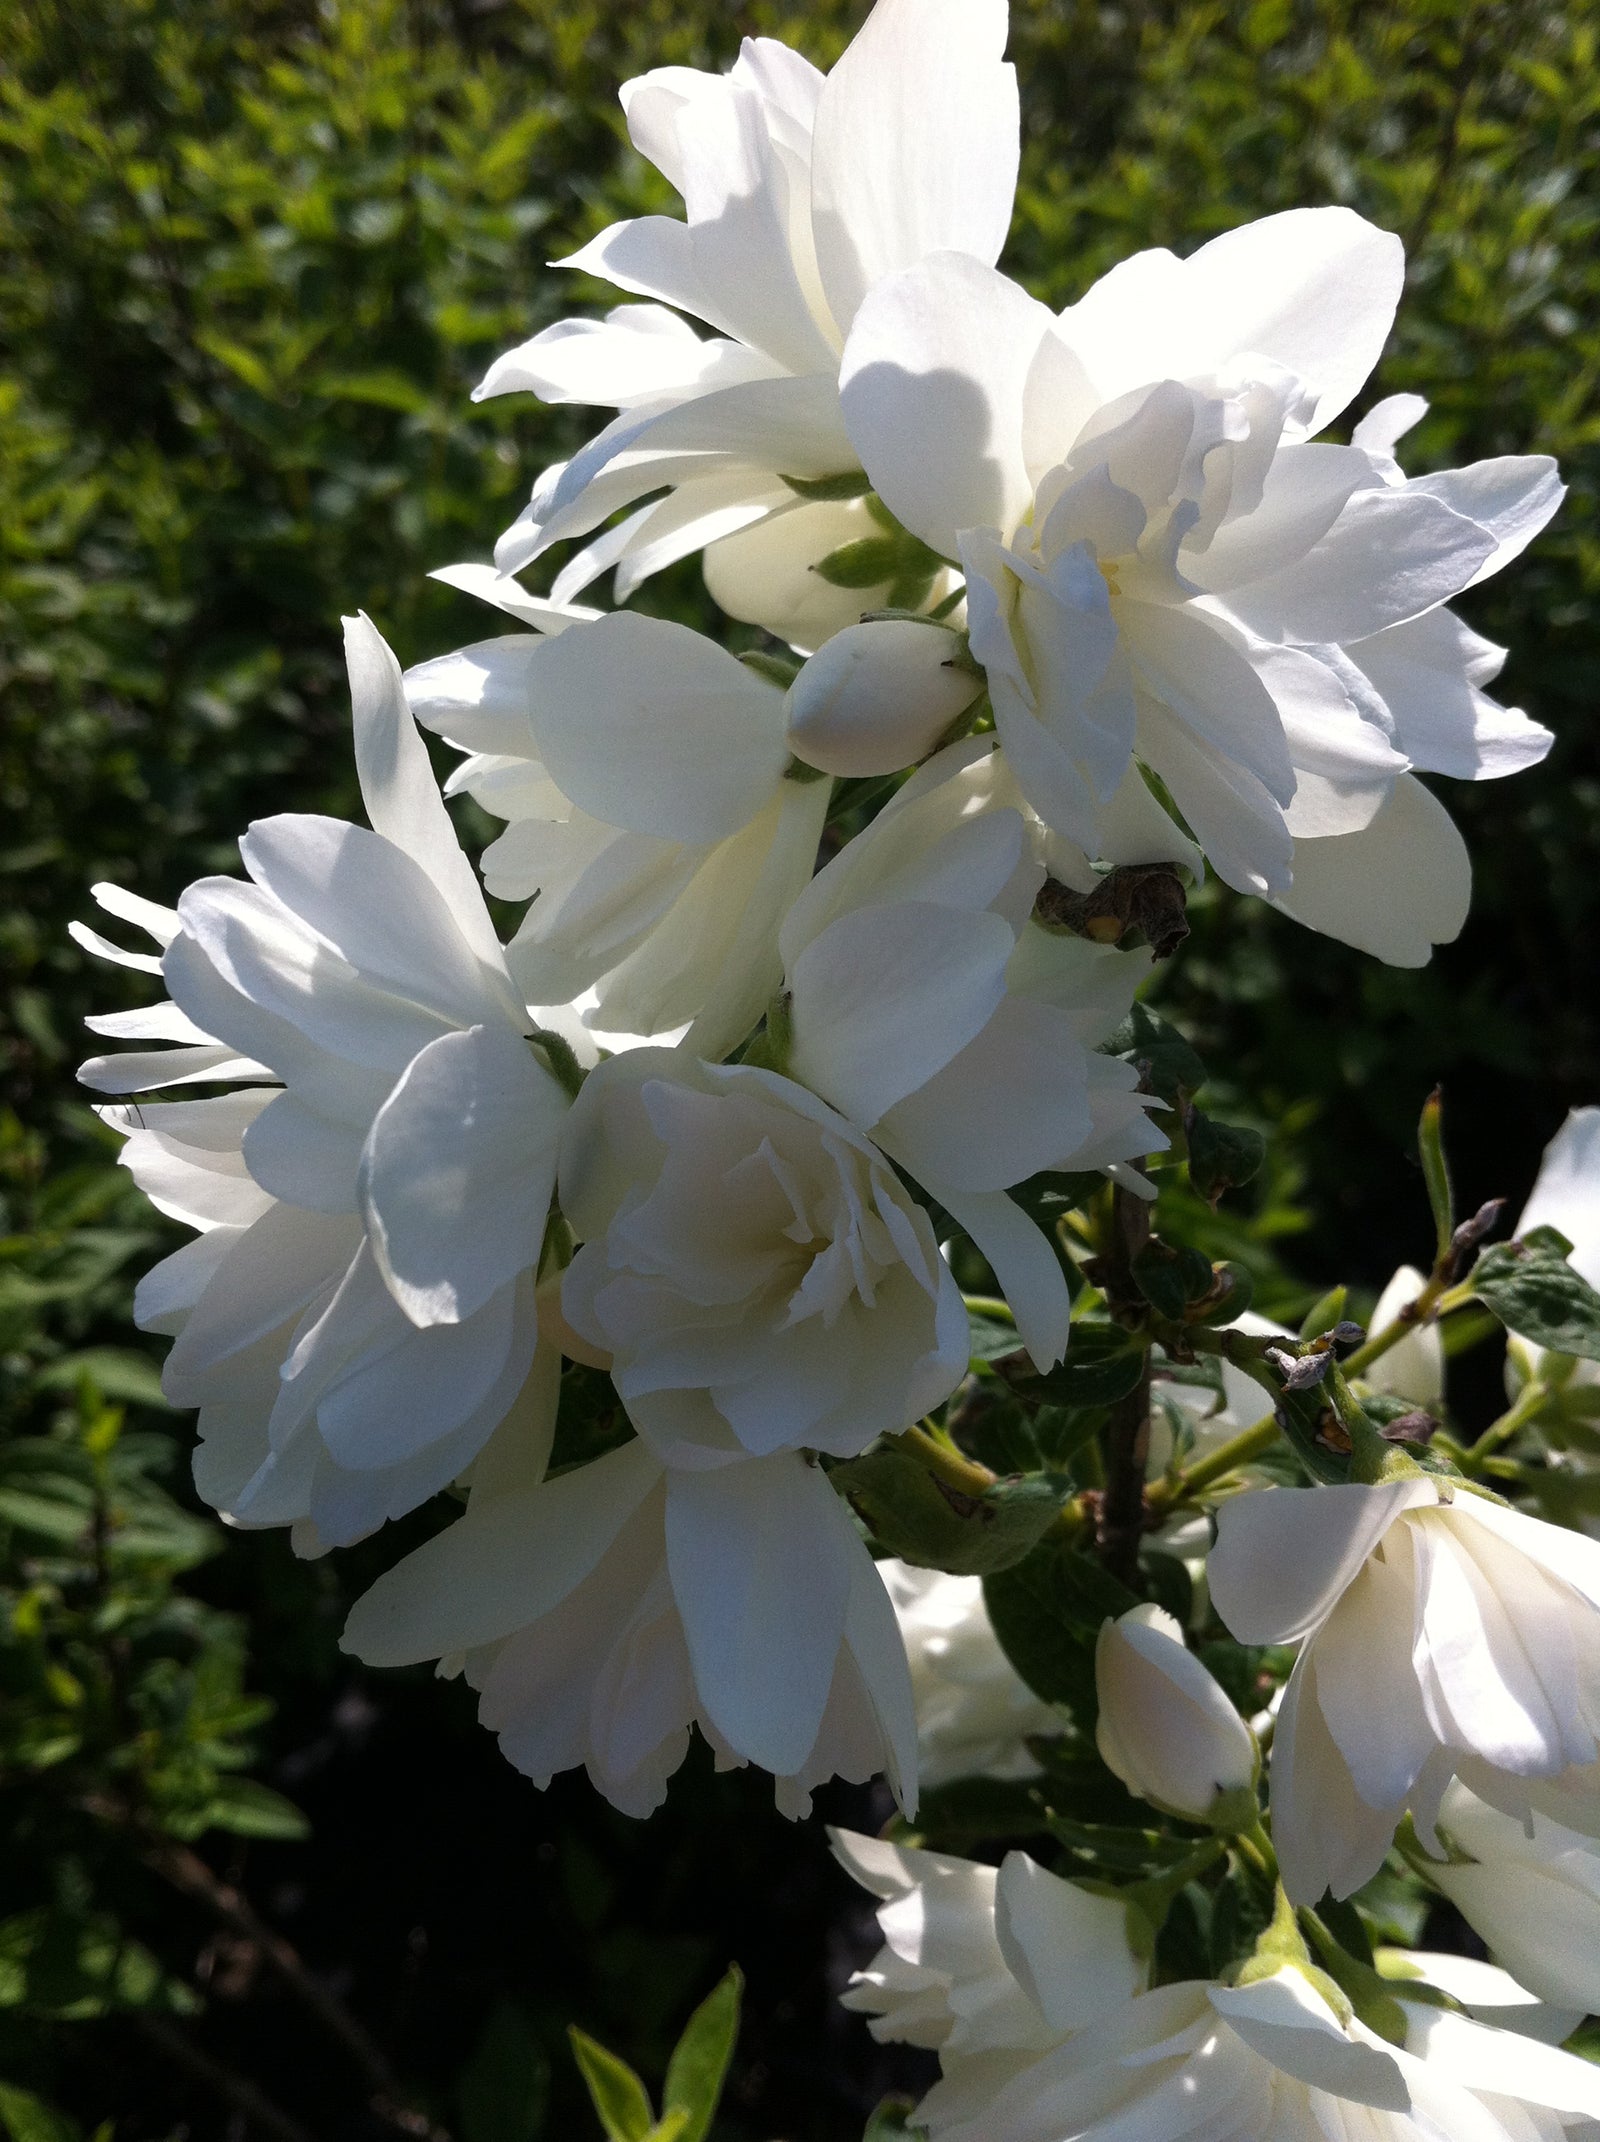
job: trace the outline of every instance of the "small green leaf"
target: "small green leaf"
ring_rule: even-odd
[[[1205,1085],[1205,1067],[1185,1036],[1141,1002],[1135,1003],[1128,1017],[1103,1046],[1105,1053],[1146,1068],[1148,1089],[1174,1104],[1183,1096],[1192,1095]]]
[[[1259,1171],[1266,1156],[1266,1143],[1262,1135],[1249,1127],[1221,1123],[1196,1109],[1191,1111],[1187,1123],[1189,1180],[1198,1194],[1213,1204],[1227,1190],[1248,1183]]]
[[[605,2049],[576,2026],[569,2026],[568,2035],[572,2051],[609,2142],[647,2142],[655,2122],[650,2102],[640,2079],[626,2063]]]
[[[716,2112],[738,2033],[743,1978],[738,1966],[734,1965],[694,2012],[669,2061],[664,2092],[666,2114],[683,2113],[682,2142],[704,2142]]]
[[[1333,1288],[1313,1304],[1300,1326],[1298,1335],[1303,1341],[1315,1338],[1329,1331],[1345,1317],[1348,1289],[1342,1284]]]
[[[221,1779],[204,1812],[207,1824],[241,1836],[290,1841],[302,1840],[310,1834],[310,1825],[304,1814],[286,1797],[251,1777],[235,1776]]]
[[[998,1483],[980,1495],[967,1495],[945,1483],[908,1452],[890,1445],[832,1467],[829,1478],[861,1515],[881,1545],[910,1564],[966,1574],[992,1574],[1022,1561],[1047,1531],[1070,1491],[1065,1483],[1040,1474]]]
[[[1484,1250],[1472,1274],[1474,1291],[1509,1330],[1545,1348],[1600,1361],[1600,1295],[1568,1262],[1569,1244],[1555,1230],[1540,1228],[1515,1241]]]
[[[1174,1321],[1182,1319],[1189,1298],[1180,1253],[1158,1239],[1151,1239],[1134,1254],[1129,1266],[1130,1274],[1140,1292],[1160,1315]]]
[[[1030,1378],[1018,1388],[1037,1393],[1058,1405],[1074,1408],[1109,1405],[1137,1388],[1147,1360],[1147,1350],[1117,1325],[1087,1321],[1072,1324],[1066,1360],[1040,1378]]]
[[[1435,1227],[1436,1257],[1442,1260],[1449,1254],[1454,1223],[1452,1186],[1442,1141],[1442,1096],[1437,1086],[1423,1105],[1418,1130],[1419,1156]]]
[[[974,1361],[988,1362],[1017,1352],[1023,1345],[1015,1323],[976,1309],[969,1303],[968,1308],[969,1342],[969,1358]]]
[[[75,2122],[34,2095],[10,2084],[0,2083],[0,2131],[12,2142],[80,2142],[81,2130]]]

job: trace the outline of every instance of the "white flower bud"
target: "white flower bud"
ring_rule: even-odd
[[[1237,1796],[1241,1819],[1249,1819],[1244,1795],[1253,1796],[1257,1757],[1250,1730],[1210,1673],[1186,1648],[1179,1622],[1157,1606],[1144,1604],[1102,1625],[1096,1651],[1096,1679],[1100,1710],[1096,1738],[1101,1757],[1130,1790],[1159,1808],[1196,1821],[1212,1820],[1225,1796]]]
[[[959,640],[949,629],[926,620],[884,619],[854,624],[835,634],[802,668],[789,691],[786,710],[789,744],[796,757],[826,772],[847,777],[893,773],[923,758],[983,688],[983,678],[958,660]]]

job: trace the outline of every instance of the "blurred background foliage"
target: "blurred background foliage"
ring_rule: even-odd
[[[652,1825],[630,1825],[571,1780],[542,1797],[504,1765],[457,1686],[353,1672],[335,1643],[346,1601],[406,1540],[303,1566],[272,1536],[225,1537],[187,1488],[188,1424],[161,1408],[158,1359],[126,1321],[132,1282],[168,1232],[132,1192],[72,1083],[84,1013],[136,1000],[121,974],[93,971],[64,933],[99,877],[169,901],[195,874],[234,866],[234,835],[269,810],[353,808],[337,613],[365,607],[408,661],[491,631],[480,609],[423,577],[432,565],[486,554],[538,471],[590,429],[584,414],[467,397],[494,352],[607,291],[544,268],[614,218],[677,205],[625,142],[615,85],[650,64],[728,65],[740,34],[778,34],[828,64],[865,12],[859,0],[454,0],[9,0],[0,88],[0,872],[0,1408],[0,2130],[20,2142],[428,2135],[515,2142],[593,2131],[562,2035],[577,2020],[658,2082],[683,2019],[735,1955],[747,1970],[746,2026],[715,2134],[812,2142],[855,2134],[881,2090],[918,2072],[874,2048],[828,1997],[868,1945],[863,1905],[826,1861],[820,1836],[778,1823],[760,1781],[691,1765]],[[1411,265],[1399,327],[1370,395],[1416,389],[1434,406],[1406,449],[1413,470],[1497,452],[1557,453],[1573,494],[1533,554],[1464,605],[1475,626],[1514,648],[1503,692],[1557,731],[1551,760],[1513,783],[1447,790],[1478,870],[1473,921],[1423,974],[1390,972],[1213,888],[1159,995],[1200,1045],[1232,1107],[1274,1132],[1274,1164],[1231,1223],[1281,1291],[1339,1276],[1374,1286],[1428,1238],[1410,1131],[1427,1088],[1444,1081],[1463,1203],[1524,1188],[1567,1105],[1600,1098],[1600,775],[1592,717],[1600,572],[1600,80],[1593,9],[1523,0],[1012,1],[1027,131],[1010,268],[1055,306],[1140,245],[1192,246],[1246,216],[1341,200],[1404,235]],[[712,623],[692,562],[646,587],[644,606]],[[828,1812],[875,1826],[871,1795],[838,1793]]]

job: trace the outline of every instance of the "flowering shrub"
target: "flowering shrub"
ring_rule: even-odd
[[[575,1768],[628,1816],[656,1808],[697,1732],[719,1766],[761,1769],[796,1820],[830,1779],[884,1778],[898,1808],[886,1839],[840,1838],[840,1857],[884,1902],[885,1955],[851,1996],[892,2037],[939,2050],[943,2075],[910,2117],[934,2137],[1187,2133],[1584,2135],[1600,2089],[1569,2037],[1600,1808],[1600,1558],[1586,1421],[1600,1326],[1586,1239],[1587,1119],[1565,1133],[1519,1232],[1454,1207],[1436,1098],[1418,1130],[1436,1254],[1399,1274],[1367,1329],[1337,1284],[1297,1321],[1253,1315],[1250,1265],[1214,1253],[1205,1222],[1264,1166],[1261,1135],[1200,1108],[1205,1067],[1139,993],[1181,947],[1207,874],[1392,967],[1417,967],[1461,929],[1471,888],[1466,845],[1418,773],[1481,781],[1535,766],[1552,734],[1485,693],[1504,656],[1444,607],[1532,542],[1563,497],[1549,457],[1512,454],[1409,480],[1393,455],[1417,398],[1390,398],[1326,441],[1379,355],[1402,291],[1401,243],[1347,208],[1296,208],[1225,232],[1188,258],[1136,251],[1057,315],[999,274],[1021,123],[1003,0],[881,0],[826,78],[783,44],[753,38],[727,76],[668,66],[626,85],[628,128],[687,208],[614,226],[577,258],[638,301],[550,326],[492,366],[481,390],[616,407],[616,421],[547,471],[494,558],[440,576],[525,627],[401,669],[373,623],[346,620],[355,767],[368,823],[277,815],[239,837],[247,878],[203,877],[168,911],[116,885],[96,895],[153,953],[79,926],[89,952],[159,978],[167,997],[90,1023],[131,1047],[83,1066],[135,1182],[194,1237],[146,1273],[135,1318],[172,1339],[164,1396],[199,1411],[198,1492],[234,1528],[286,1527],[304,1560],[371,1543],[429,1504],[443,1521],[364,1591],[342,1639],[369,1666],[437,1661],[536,1785]],[[921,1572],[982,1588],[972,1720],[934,1721],[936,1674],[908,1658]],[[638,2080],[591,2044],[579,2054],[604,2125],[627,2140],[705,2130],[728,2057],[720,2020],[714,2082],[656,2117]],[[742,652],[622,606],[646,577],[703,550],[710,594],[767,640]],[[1521,1971],[1469,1981],[1399,1934],[1394,1898],[1447,1895]],[[1440,1345],[1511,1334],[1511,1404],[1473,1436],[1445,1413]],[[529,905],[503,930],[444,807],[418,722],[465,754],[449,783],[505,825],[479,859],[489,895]],[[1547,1948],[1504,1933],[1503,1870],[1523,1856],[1560,1890]],[[932,1846],[1051,1841],[994,1869]],[[546,595],[514,577],[582,537]],[[574,603],[611,573],[616,609]]]

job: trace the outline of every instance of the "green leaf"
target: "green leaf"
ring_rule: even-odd
[[[13,2142],[80,2142],[81,2129],[75,2122],[31,2093],[9,2084],[0,2083],[0,2130]]]
[[[1028,1782],[969,1776],[926,1790],[920,1798],[914,1828],[937,1851],[970,1852],[975,1845],[993,1839],[1014,1839],[1043,1831],[1047,1827],[1043,1805],[1036,1789]]]
[[[148,1356],[132,1349],[97,1347],[62,1356],[46,1365],[37,1375],[38,1387],[49,1390],[74,1390],[86,1374],[104,1398],[168,1412],[175,1410],[162,1392],[159,1366]]]
[[[1015,1567],[985,1579],[985,1602],[1000,1645],[1022,1678],[1042,1699],[1067,1705],[1083,1730],[1095,1717],[1093,1647],[1102,1621],[1138,1604],[1137,1597],[1093,1559],[1063,1541],[1047,1540]]]
[[[1187,1123],[1189,1178],[1195,1190],[1212,1204],[1227,1190],[1248,1183],[1259,1171],[1266,1156],[1266,1142],[1262,1135],[1249,1127],[1221,1123],[1196,1109],[1191,1111]]]
[[[1020,1350],[1022,1342],[1015,1323],[978,1310],[968,1303],[969,1359],[985,1362],[1005,1357]]]
[[[890,1445],[832,1467],[829,1478],[867,1523],[879,1543],[906,1562],[956,1573],[987,1575],[1011,1567],[1029,1554],[1050,1526],[1070,1491],[1067,1483],[1042,1474],[1000,1482],[980,1495],[966,1495],[941,1480],[910,1453]]]
[[[720,1982],[693,2013],[669,2061],[664,2092],[665,2113],[683,2113],[682,2142],[704,2142],[716,2112],[738,2033],[743,1978],[738,1966],[733,1964]]]
[[[1423,1106],[1418,1129],[1419,1156],[1435,1227],[1436,1258],[1442,1260],[1450,1251],[1454,1222],[1452,1185],[1442,1141],[1442,1097],[1436,1087]]]
[[[575,2026],[569,2026],[568,2035],[572,2050],[608,2142],[647,2142],[655,2121],[643,2084],[631,2068]]]
[[[538,2142],[544,2123],[549,2084],[549,2062],[523,2010],[502,1997],[492,2010],[457,2084],[461,2142]]]
[[[1180,1254],[1169,1245],[1154,1238],[1141,1246],[1130,1261],[1130,1275],[1143,1296],[1160,1315],[1174,1321],[1181,1321],[1188,1302],[1188,1288]]]
[[[1135,1389],[1142,1377],[1147,1356],[1146,1348],[1117,1325],[1087,1321],[1072,1324],[1066,1360],[1042,1377],[1028,1379],[1020,1387],[1068,1408],[1108,1406]]]
[[[1149,1089],[1170,1102],[1177,1103],[1181,1096],[1192,1095],[1206,1083],[1205,1067],[1185,1036],[1140,1001],[1135,1003],[1128,1017],[1103,1046],[1106,1053],[1143,1067]]]
[[[310,1835],[310,1825],[304,1814],[288,1798],[255,1779],[239,1776],[222,1778],[204,1810],[206,1823],[238,1835],[265,1839],[297,1841]]]
[[[1600,1361],[1600,1295],[1568,1262],[1570,1246],[1554,1229],[1538,1228],[1514,1242],[1493,1246],[1482,1253],[1472,1274],[1474,1291],[1509,1330],[1545,1348]]]

